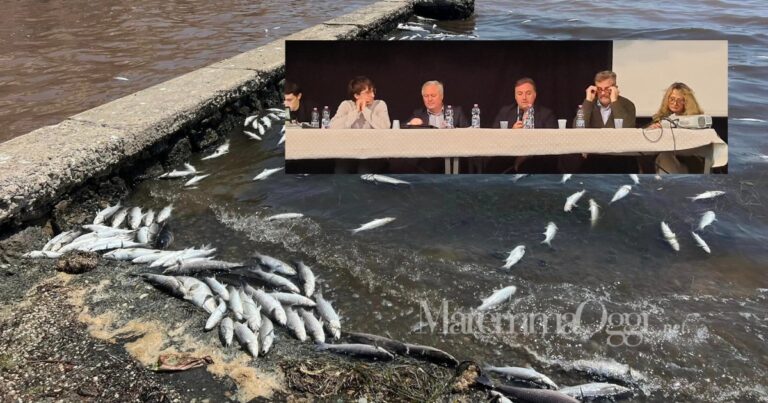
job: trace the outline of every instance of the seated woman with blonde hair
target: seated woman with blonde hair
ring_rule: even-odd
[[[662,121],[666,119],[673,119],[677,116],[693,115],[704,114],[698,103],[691,88],[682,82],[675,82],[668,87],[662,99],[659,110],[654,115],[649,129],[657,129],[662,127]],[[661,152],[655,160],[655,164],[657,173],[690,173],[693,171],[697,171],[699,166],[703,166],[703,161],[697,161],[697,157],[685,157],[677,156],[671,152]]]
[[[674,119],[675,116],[694,115],[703,114],[703,110],[700,107],[691,88],[682,82],[675,82],[668,87],[662,99],[660,107],[656,114],[654,114],[652,122],[649,128],[660,128],[662,120],[666,118]]]

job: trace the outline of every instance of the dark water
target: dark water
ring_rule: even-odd
[[[257,250],[283,259],[302,258],[322,280],[322,288],[340,312],[346,329],[391,335],[395,338],[438,346],[461,358],[498,365],[533,366],[565,386],[589,380],[561,369],[579,360],[609,360],[628,365],[639,374],[636,401],[768,401],[768,178],[765,173],[768,162],[766,78],[768,6],[761,2],[614,2],[552,2],[508,10],[507,2],[478,2],[476,18],[460,23],[413,21],[429,27],[429,34],[474,35],[482,39],[729,39],[730,174],[721,176],[644,176],[628,197],[609,206],[608,202],[619,186],[632,183],[627,175],[577,176],[562,185],[559,176],[535,175],[513,183],[509,176],[452,177],[403,175],[413,185],[400,188],[363,182],[356,176],[296,176],[277,174],[260,183],[250,180],[264,169],[284,166],[277,127],[261,142],[250,141],[239,131],[230,134],[232,152],[218,159],[200,162],[201,154],[190,161],[198,168],[215,173],[195,189],[183,190],[181,181],[147,181],[126,203],[158,208],[169,202],[175,203],[176,248],[210,242],[221,251],[219,258],[238,261]],[[551,317],[575,313],[583,302],[585,328],[557,333],[551,326],[547,330],[461,333],[456,325],[444,333],[442,323],[433,329],[424,325],[424,306],[434,314],[445,300],[450,315],[477,307],[493,290],[515,284],[518,293],[500,311]],[[700,232],[713,251],[710,256],[696,246],[690,235],[703,211],[716,211],[718,222]],[[522,243],[528,247],[525,257],[509,271],[500,268],[509,250]],[[397,217],[392,224],[353,236],[349,231],[374,218]],[[669,224],[680,242],[680,252],[674,252],[664,241],[659,226],[662,220]],[[562,212],[566,197],[584,188],[588,192],[573,213]],[[586,200],[593,198],[603,207],[598,225],[591,230]],[[302,212],[305,219],[267,223],[263,217],[282,212]],[[551,248],[540,244],[548,221],[560,226]],[[693,202],[686,198],[708,190],[722,190],[728,193],[717,199]],[[601,307],[613,321],[604,327],[598,327]],[[644,318],[639,327],[623,327],[637,315]],[[414,32],[396,32],[391,35],[398,39]]]
[[[279,38],[374,2],[374,0],[355,0],[342,2],[266,1],[226,0],[214,3],[199,0],[187,1],[62,1],[13,0],[4,3],[0,18],[0,142],[26,133],[43,126],[57,123],[69,116],[265,44]]]

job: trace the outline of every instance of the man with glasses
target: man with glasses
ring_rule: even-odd
[[[628,99],[621,96],[616,81],[616,73],[607,70],[596,73],[595,80],[595,84],[589,86],[586,90],[586,97],[582,105],[585,123],[585,128],[615,128],[614,119],[623,119],[623,128],[636,128],[636,109],[634,104]]]

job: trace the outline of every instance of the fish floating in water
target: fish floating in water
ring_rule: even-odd
[[[639,177],[637,174],[629,174],[629,176],[633,181],[635,185],[639,185],[640,182]]]
[[[701,218],[698,226],[698,230],[702,230],[706,227],[713,223],[716,219],[716,215],[715,215],[714,211],[708,211],[703,214]]]
[[[625,197],[629,194],[632,189],[632,185],[622,185],[617,191],[614,195],[609,204],[611,204]]]
[[[260,173],[255,177],[252,179],[255,181],[259,180],[263,180],[267,178],[275,173],[280,171],[284,169],[284,167],[280,167],[278,168],[274,168],[272,169],[266,168]]]
[[[698,246],[708,253],[712,253],[709,247],[705,241],[697,234],[695,232],[691,232],[692,235],[694,239]]]
[[[509,299],[517,290],[516,286],[508,286],[496,291],[490,296],[482,300],[482,304],[477,308],[477,311],[486,311],[491,309],[499,305]]]
[[[168,173],[163,174],[157,177],[159,179],[171,179],[180,178],[197,174],[203,172],[197,170],[194,166],[188,163],[184,163],[185,170],[174,170]]]
[[[580,199],[586,192],[586,190],[582,190],[582,191],[577,192],[568,197],[564,206],[564,211],[566,212],[570,212],[574,206],[578,206],[576,204]]]
[[[558,229],[557,225],[553,222],[548,222],[547,226],[543,235],[545,235],[545,239],[540,243],[542,243],[546,244],[551,247],[551,242],[553,238],[554,238],[556,234]]]
[[[708,191],[704,192],[692,197],[687,197],[693,201],[715,198],[725,194],[727,192],[721,191],[716,191]]]
[[[674,251],[679,251],[680,247],[675,234],[671,230],[669,226],[662,220],[661,227],[662,233],[667,242],[668,242]]]
[[[363,231],[369,230],[380,227],[389,223],[395,220],[397,218],[391,217],[382,218],[376,219],[364,224],[359,227],[355,229],[351,230],[353,234]]]
[[[610,383],[599,382],[560,388],[559,392],[583,401],[604,400],[613,401],[628,398],[633,394],[632,390],[623,386]]]
[[[211,175],[209,174],[205,174],[203,175],[199,175],[195,176],[182,185],[185,187],[190,187],[194,186],[204,179]]]
[[[525,253],[525,245],[519,245],[513,249],[510,253],[505,262],[503,268],[508,269],[514,265],[521,260]]]
[[[590,219],[591,225],[593,228],[595,226],[599,218],[599,211],[600,207],[594,199],[590,199],[589,202]]]
[[[217,158],[228,153],[230,145],[229,140],[227,140],[227,141],[216,149],[214,153],[205,157],[201,158],[201,160],[208,160],[212,159]]]
[[[355,357],[383,361],[390,361],[394,359],[394,355],[382,348],[365,344],[334,344],[320,343],[316,345],[316,351],[328,351],[338,354],[342,354]]]
[[[562,178],[560,182],[561,184],[565,184],[570,178],[571,180],[572,174],[563,174]]]
[[[406,185],[410,184],[409,182],[383,175],[375,174],[365,174],[361,175],[361,179],[367,181],[378,183],[385,183],[395,185],[405,184]]]
[[[265,220],[266,221],[284,220],[300,218],[304,217],[304,215],[300,213],[281,213],[283,214],[278,214],[267,217]]]

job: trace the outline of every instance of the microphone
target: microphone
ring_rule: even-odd
[[[518,107],[517,110],[517,117],[516,121],[522,121],[522,117],[524,112]]]

